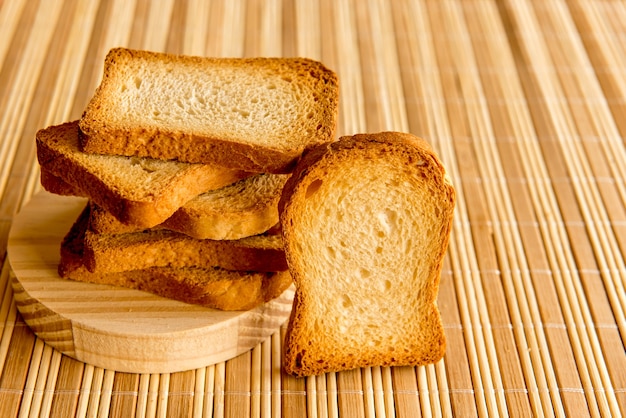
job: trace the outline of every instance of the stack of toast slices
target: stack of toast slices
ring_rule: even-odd
[[[105,61],[103,79],[79,120],[45,128],[37,133],[37,150],[43,188],[57,194],[87,197],[87,204],[61,244],[60,276],[76,280],[110,284],[148,291],[169,298],[223,310],[246,310],[277,297],[293,283],[295,289],[293,306],[284,338],[282,363],[286,372],[300,377],[367,366],[423,365],[438,361],[444,356],[446,341],[437,303],[440,275],[452,228],[456,193],[437,154],[425,140],[403,132],[383,132],[334,138],[338,114],[338,81],[335,74],[316,61],[298,58],[218,59],[171,55],[119,48],[111,50]]]
[[[206,58],[115,48],[105,58],[103,78],[80,119],[40,130],[36,135],[37,155],[41,170],[41,182],[45,190],[61,195],[86,197],[88,202],[61,244],[60,276],[74,280],[115,285],[151,292],[169,298],[222,310],[247,310],[277,297],[293,283],[286,260],[277,208],[284,186],[305,149],[334,141],[338,109],[338,83],[336,75],[317,61],[298,58]]]

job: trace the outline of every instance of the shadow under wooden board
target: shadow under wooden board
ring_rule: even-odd
[[[112,286],[78,282],[60,278],[57,272],[61,241],[86,204],[86,199],[40,192],[32,198],[14,220],[9,237],[8,254],[16,304],[25,321],[41,339],[61,352],[80,361],[111,370],[133,373],[170,373],[204,367],[230,359],[253,348],[259,343],[279,330],[290,314],[293,298],[293,285],[276,299],[249,311],[221,311],[175,301],[140,291]]]

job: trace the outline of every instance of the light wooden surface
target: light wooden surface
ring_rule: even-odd
[[[617,417],[626,415],[626,145],[626,2],[617,0],[0,0],[0,249],[4,259],[0,277],[0,416],[179,417],[267,417],[568,416]],[[448,343],[445,359],[435,365],[417,368],[371,368],[300,379],[281,374],[280,357],[283,329],[232,360],[177,373],[122,373],[74,360],[37,338],[17,312],[6,257],[8,234],[14,217],[39,190],[33,138],[38,128],[79,118],[101,76],[102,62],[110,47],[120,46],[211,56],[303,56],[321,60],[339,75],[341,93],[338,135],[387,130],[407,131],[429,140],[446,165],[458,194],[453,231],[440,286],[439,303]]]
[[[279,330],[290,314],[294,289],[287,290],[279,297],[250,311],[222,311],[204,308],[163,298],[144,292],[111,286],[76,282],[60,278],[57,272],[61,241],[85,206],[86,199],[54,195],[43,191],[33,197],[15,218],[9,235],[8,256],[15,301],[18,309],[25,321],[41,340],[67,355],[98,367],[129,373],[170,373],[210,366],[233,358],[250,350]]]

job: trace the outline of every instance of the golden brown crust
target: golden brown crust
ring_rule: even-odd
[[[139,169],[147,174],[138,181],[134,181],[133,173],[126,174],[126,168],[131,169],[149,160],[133,160],[128,157],[113,156],[109,157],[88,155],[78,150],[78,123],[74,121],[40,130],[36,135],[37,157],[42,169],[60,178],[65,182],[75,188],[112,214],[122,222],[134,224],[143,227],[151,227],[159,224],[169,217],[179,208],[198,195],[209,190],[218,189],[250,175],[250,173],[206,164],[187,164],[152,161],[161,167],[167,165],[168,174],[161,176],[159,181],[152,181],[149,176],[150,170]],[[122,178],[126,184],[121,183]]]
[[[119,273],[90,273],[83,263],[84,237],[87,226],[89,213],[88,206],[81,214],[64,239],[61,248],[61,261],[59,265],[59,273],[61,277],[84,282],[114,285],[144,291],[183,302],[221,310],[248,310],[277,297],[289,287],[292,282],[288,271],[259,273],[250,272],[228,271],[220,269],[155,267]]]
[[[252,172],[289,173],[295,162],[306,147],[334,140],[338,114],[338,80],[336,74],[318,62],[304,58],[210,58],[167,54],[121,48],[114,48],[106,57],[102,82],[91,101],[86,108],[80,123],[82,149],[87,152],[123,155],[145,156],[196,163],[213,163]],[[272,131],[249,133],[223,131],[211,128],[224,124],[224,118],[202,121],[203,128],[178,129],[171,123],[145,123],[149,118],[141,110],[133,109],[133,119],[114,120],[115,103],[124,82],[120,80],[120,73],[135,71],[134,64],[143,68],[164,69],[192,73],[197,70],[209,74],[216,69],[243,70],[258,85],[264,80],[298,86],[293,91],[285,96],[298,111],[299,119],[281,127],[282,133]],[[242,106],[251,106],[244,87],[240,90]],[[173,104],[170,108],[174,107],[177,92],[171,91]],[[193,88],[203,90],[202,82]],[[264,110],[258,105],[257,114]],[[185,80],[191,80],[194,76],[188,76]],[[264,136],[263,141],[259,141],[259,136]],[[204,112],[206,118],[210,113]]]
[[[283,211],[285,205],[288,200],[295,192],[295,188],[300,185],[300,179],[304,176],[325,156],[346,150],[368,147],[367,143],[376,144],[374,143],[384,144],[401,143],[412,147],[416,150],[422,150],[430,154],[434,153],[432,148],[428,142],[423,139],[407,133],[399,132],[381,132],[373,134],[367,133],[341,137],[338,141],[333,142],[309,148],[303,154],[300,159],[291,176],[285,184],[279,205],[279,213]],[[445,172],[444,167],[435,156],[435,161],[440,168],[441,172]]]
[[[265,233],[279,223],[277,206],[287,175],[260,174],[246,178],[220,189],[201,194],[181,207],[162,223],[154,227],[179,232],[197,239],[232,240]],[[92,232],[103,234],[119,234],[143,231],[146,227],[124,223],[92,201],[90,228]],[[45,190],[61,195],[87,197],[84,192],[68,184],[44,168],[41,168],[41,183]]]
[[[244,238],[239,240],[199,240],[177,232],[163,229],[148,229],[143,231],[124,234],[97,234],[88,230],[85,235],[83,262],[90,272],[112,272],[136,270],[155,266],[168,267],[199,267],[208,268],[219,267],[227,270],[258,271],[270,272],[287,270],[281,236],[262,235]]]
[[[40,182],[44,190],[48,191],[52,193],[64,196],[68,196],[87,197],[82,191],[64,181],[57,176],[53,174],[48,170],[40,167]]]
[[[283,366],[288,373],[299,376],[311,375],[360,367],[404,365],[421,365],[435,362],[443,357],[445,350],[445,337],[436,303],[441,269],[450,234],[455,197],[454,190],[445,178],[445,169],[428,143],[409,134],[393,132],[386,132],[377,134],[364,134],[341,138],[338,142],[313,148],[302,157],[284,188],[279,208],[287,260],[296,288],[293,308],[285,337],[283,359]],[[331,303],[320,295],[311,294],[311,281],[316,281],[318,277],[306,275],[303,270],[303,243],[298,241],[302,235],[295,232],[302,222],[302,209],[309,199],[308,195],[328,179],[328,166],[351,165],[355,154],[374,164],[382,159],[391,159],[395,165],[406,168],[407,176],[422,176],[441,201],[437,202],[441,217],[440,224],[433,225],[433,240],[426,263],[428,274],[425,284],[420,284],[419,294],[424,308],[420,308],[419,317],[405,317],[407,323],[415,323],[414,327],[402,325],[411,335],[397,337],[402,342],[398,346],[385,348],[385,342],[380,342],[374,347],[367,347],[372,341],[363,340],[348,349],[344,347],[339,349],[330,340],[332,334],[351,333],[350,329],[340,331],[333,315],[324,327],[319,328],[320,312],[334,312],[335,308],[321,304]],[[358,241],[364,238],[355,238],[353,243],[348,243],[347,254],[361,250]],[[339,273],[335,271],[333,281],[343,281],[351,272]],[[398,247],[396,264],[402,262],[403,250]],[[325,262],[316,260],[318,271],[324,269]],[[336,292],[335,284],[325,290],[330,294]],[[330,338],[327,342],[319,336],[321,331]],[[330,215],[327,222],[338,222]],[[317,252],[322,254],[326,248],[320,247]],[[397,300],[388,300],[389,305],[395,304]],[[366,286],[362,283],[347,286]],[[399,329],[399,324],[388,324]],[[316,235],[314,230],[308,236]]]

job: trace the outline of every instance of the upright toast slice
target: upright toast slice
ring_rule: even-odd
[[[253,172],[287,173],[306,147],[334,140],[338,109],[338,82],[336,74],[317,61],[301,58],[211,58],[176,55],[119,48],[110,51],[105,60],[103,79],[86,109],[80,122],[82,150],[89,152],[150,157],[198,163],[214,163]]]
[[[165,267],[150,267],[131,271],[107,273],[94,273],[89,271],[84,264],[84,238],[88,223],[89,213],[89,205],[85,210],[81,213],[61,244],[61,258],[58,270],[61,277],[84,282],[112,285],[145,291],[167,298],[220,310],[247,310],[278,297],[291,285],[292,281],[288,271],[276,272],[254,272],[232,271],[216,268],[189,267],[185,268]]]
[[[162,228],[182,233],[198,239],[233,240],[263,233],[278,225],[278,202],[288,175],[284,174],[258,174],[219,189],[204,193],[189,201],[158,226]],[[90,222],[90,231],[103,234],[119,234],[139,231],[145,228],[131,224],[125,224],[96,204],[92,202]],[[66,183],[43,168],[41,174],[41,182],[45,189],[57,194],[87,197],[85,193]]]
[[[284,346],[284,368],[289,373],[297,375],[314,375],[326,372],[369,366],[421,365],[437,361],[444,355],[445,338],[436,302],[441,269],[451,230],[456,193],[446,177],[444,167],[426,142],[409,134],[386,132],[343,137],[335,143],[314,148],[302,158],[285,187],[279,207],[287,261],[296,287],[294,305],[287,329]]]
[[[58,177],[84,194],[124,223],[129,223],[143,227],[151,227],[161,223],[187,202],[200,194],[209,190],[218,189],[250,175],[244,171],[206,164],[194,164],[135,157],[98,155],[82,152],[78,146],[78,122],[74,121],[39,130],[36,136],[37,157],[42,169]]]

